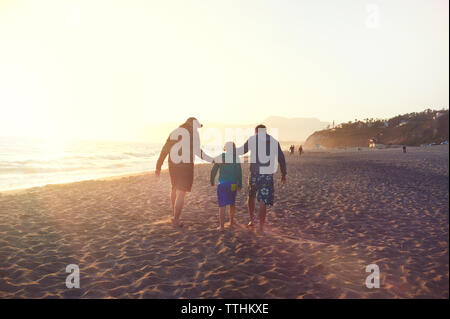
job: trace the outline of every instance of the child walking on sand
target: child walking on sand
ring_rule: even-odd
[[[241,189],[242,185],[242,171],[239,159],[236,155],[236,148],[234,142],[227,142],[224,147],[225,153],[222,154],[222,163],[215,163],[212,168],[210,178],[211,186],[214,186],[214,182],[218,170],[219,172],[219,183],[217,189],[219,212],[219,224],[218,231],[224,231],[225,215],[226,206],[230,205],[230,227],[234,226],[235,203],[237,191]]]

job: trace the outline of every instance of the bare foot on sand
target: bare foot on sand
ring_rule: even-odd
[[[180,228],[184,226],[184,224],[179,222],[180,221],[175,221],[174,217],[173,219],[172,217],[170,221],[173,226],[176,227]]]
[[[219,232],[223,232],[226,230],[224,228],[219,226],[217,229]]]

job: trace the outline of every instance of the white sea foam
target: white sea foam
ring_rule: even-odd
[[[53,141],[25,138],[12,138],[0,137],[0,190],[6,190],[37,186],[56,183],[61,183],[126,174],[136,173],[154,170],[157,158],[162,145],[153,143],[117,142],[71,141]]]

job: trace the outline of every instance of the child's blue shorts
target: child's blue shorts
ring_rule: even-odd
[[[228,205],[235,205],[236,196],[237,192],[237,185],[236,183],[226,182],[222,182],[218,184],[217,190],[218,202],[218,206],[221,207]]]

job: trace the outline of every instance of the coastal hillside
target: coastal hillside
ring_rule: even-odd
[[[305,143],[306,146],[314,146],[318,144],[325,147],[351,147],[368,146],[371,139],[377,144],[392,145],[399,145],[404,144],[412,146],[418,146],[422,144],[437,143],[449,140],[449,110],[434,110],[428,109],[419,113],[415,112],[397,116],[390,119],[366,119],[363,121],[356,120],[340,124],[333,128],[329,127],[323,130],[317,131],[308,137]]]

